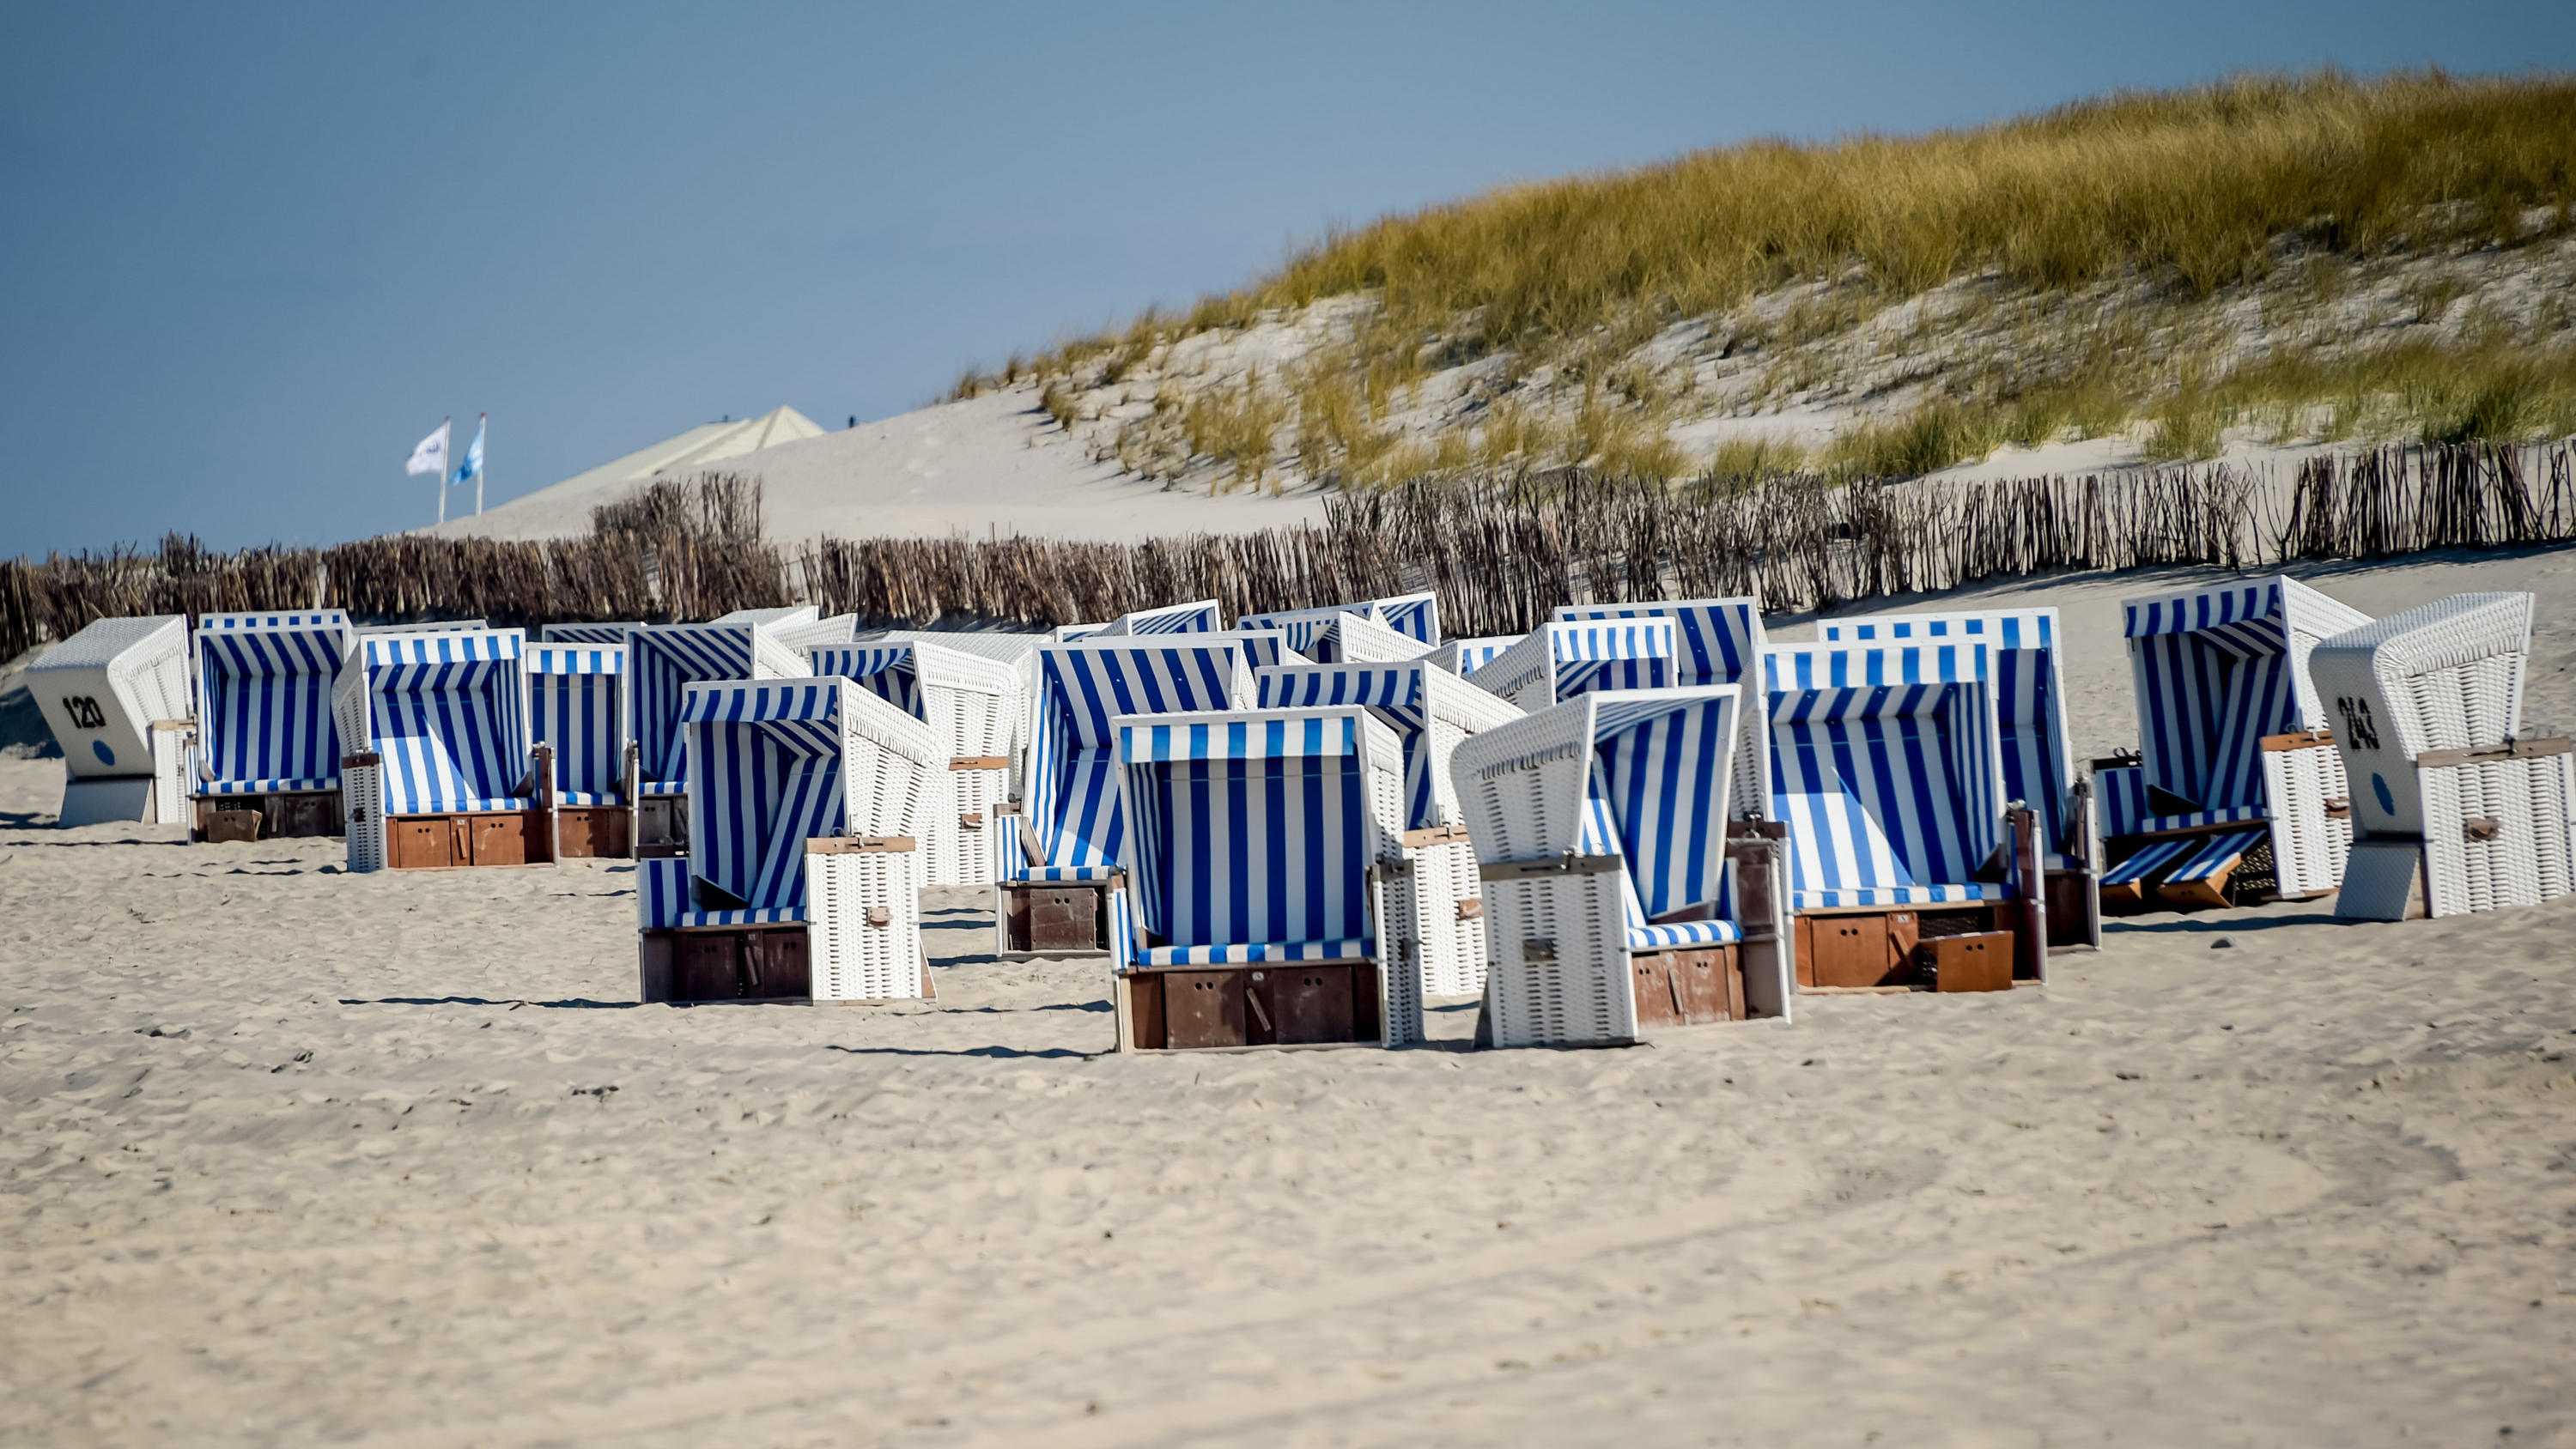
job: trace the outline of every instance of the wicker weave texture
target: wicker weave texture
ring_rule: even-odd
[[[920,935],[918,851],[809,852],[805,859],[809,943],[811,952],[810,998],[817,1001],[917,999],[923,997]]]
[[[2286,899],[2314,896],[2337,888],[2352,838],[2350,814],[2329,814],[2329,806],[2348,802],[2349,789],[2339,752],[2330,742],[2284,751],[2264,751],[2262,759],[2280,896]]]

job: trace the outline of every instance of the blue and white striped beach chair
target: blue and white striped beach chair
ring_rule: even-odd
[[[1998,684],[1993,647],[1976,639],[1950,643],[1772,646],[1762,660],[1772,757],[1771,815],[1787,829],[1800,984],[1845,987],[1903,984],[1915,979],[1915,948],[1926,936],[2013,930],[2016,976],[2046,980],[2044,884],[2036,812],[2010,809],[2004,793]]]
[[[1756,664],[1769,644],[1758,601],[1750,597],[1559,606],[1553,614],[1557,620],[1571,622],[1626,619],[1669,619],[1675,629],[1672,683],[1680,686],[1740,685],[1748,701],[1757,695]],[[1736,818],[1745,818],[1765,810],[1770,767],[1768,733],[1758,709],[1741,710],[1741,736],[1730,797]]]
[[[1020,728],[1017,717],[1023,696],[1016,669],[1001,661],[925,642],[875,642],[809,648],[806,655],[817,677],[845,677],[928,725],[950,754],[933,779],[933,800],[925,816],[922,855],[925,886],[994,885],[1007,857],[995,842],[1008,840],[1001,810],[1010,798],[1011,752]]]
[[[1589,691],[1668,688],[1678,683],[1675,623],[1666,617],[1547,622],[1465,676],[1472,683],[1532,713]]]
[[[1219,632],[1224,629],[1221,606],[1214,600],[1203,600],[1130,612],[1104,624],[1082,624],[1059,626],[1055,633],[1057,643],[1087,638],[1117,638],[1152,635]]]
[[[2576,747],[2563,737],[2536,738],[2522,733],[2522,703],[2529,666],[2536,597],[2520,592],[2456,595],[2327,639],[2311,655],[2312,680],[2334,714],[2336,745],[2353,788],[2351,806],[2355,834],[2335,908],[2341,917],[2382,920],[2447,916],[2545,903],[2576,889]]]
[[[828,1001],[917,998],[932,994],[919,935],[917,844],[947,752],[929,726],[845,678],[700,683],[686,688],[681,714],[691,773],[689,850],[685,857],[647,858],[637,864],[644,1000],[783,998]]]
[[[330,609],[296,612],[207,614],[197,624],[194,647],[198,733],[191,793],[196,802],[194,837],[206,839],[217,813],[258,811],[258,835],[326,835],[342,833],[340,743],[332,712],[332,693],[356,635],[344,610]],[[254,821],[225,828],[232,835]]]
[[[1402,752],[1405,793],[1402,864],[1385,872],[1386,959],[1398,970],[1410,962],[1430,996],[1461,996],[1482,992],[1488,956],[1474,852],[1448,767],[1456,746],[1476,733],[1523,718],[1518,708],[1419,659],[1396,663],[1291,665],[1258,670],[1259,706],[1265,709],[1364,706],[1398,738]]]
[[[1103,892],[1118,875],[1126,823],[1116,783],[1114,717],[1129,714],[1194,712],[1248,707],[1254,698],[1253,661],[1258,642],[1237,634],[1185,634],[1148,639],[1108,638],[1049,645],[1039,650],[1027,728],[1019,843],[996,890],[998,949],[1004,952],[1105,950],[1108,910]]]
[[[687,689],[697,683],[812,677],[805,655],[782,640],[773,624],[749,619],[692,624],[650,625],[632,629],[625,643],[639,764],[637,848],[643,851],[675,849],[685,844],[688,815],[685,799],[688,790],[686,736],[681,714]],[[813,609],[803,608],[789,623],[813,623]]]
[[[1288,634],[1290,647],[1318,662],[1343,662],[1346,656],[1318,653],[1316,635],[1342,617],[1358,617],[1382,629],[1415,641],[1410,651],[1391,658],[1414,658],[1441,642],[1436,595],[1427,591],[1381,599],[1364,600],[1315,608],[1244,615],[1238,622],[1237,629],[1278,629]]]
[[[549,772],[532,738],[525,640],[520,629],[359,635],[335,685],[333,706],[338,732],[350,752],[342,761],[349,871],[362,873],[385,869],[552,863],[556,855]]]
[[[1458,747],[1450,767],[1479,859],[1492,959],[1485,996],[1485,1032],[1496,1047],[1633,1042],[1661,1027],[1790,1014],[1790,985],[1776,908],[1783,882],[1774,841],[1729,839],[1728,796],[1738,732],[1738,685],[1594,692],[1479,734]]]
[[[1393,969],[1381,951],[1380,869],[1401,862],[1401,748],[1391,732],[1363,709],[1267,710],[1122,716],[1114,722],[1118,786],[1131,826],[1121,849],[1126,883],[1112,895],[1112,949],[1122,1050],[1368,1042],[1397,1046],[1422,1039],[1422,1005],[1419,973]]]
[[[566,857],[623,857],[632,855],[638,778],[637,755],[631,735],[632,708],[623,648],[615,645],[551,643],[529,646],[526,652],[531,701],[532,738],[552,751],[559,854]]]
[[[2101,892],[2106,903],[2136,904],[2150,888],[2167,904],[2210,906],[2244,895],[2305,899],[2336,888],[2351,839],[2346,783],[2323,708],[2308,673],[2308,655],[2321,640],[2370,623],[2369,617],[2285,576],[2183,593],[2136,598],[2122,602],[2142,740],[2137,767],[2096,765],[2094,776],[2107,852]],[[2268,854],[2270,870],[2237,875],[2240,865]]]
[[[2037,810],[2046,852],[2052,946],[2100,946],[2095,827],[2090,786],[2076,771],[2068,724],[2058,614],[2053,606],[2023,609],[1897,614],[1819,621],[1822,642],[1867,645],[1969,638],[1993,645],[2005,796]]]

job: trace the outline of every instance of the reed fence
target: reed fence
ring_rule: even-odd
[[[2313,456],[2284,475],[2220,465],[1984,482],[1847,483],[1796,477],[1749,487],[1663,485],[1572,473],[1427,481],[1329,498],[1323,525],[1117,543],[1027,539],[826,539],[786,548],[758,537],[758,483],[724,477],[662,485],[598,511],[593,536],[538,543],[394,536],[317,549],[260,548],[216,554],[174,535],[155,553],[125,551],[0,562],[0,657],[10,657],[107,615],[336,606],[376,623],[477,616],[502,624],[609,619],[701,619],[739,608],[807,602],[883,624],[999,622],[1046,628],[1194,598],[1218,598],[1230,616],[1436,587],[1446,629],[1460,635],[1521,633],[1563,602],[1758,594],[1773,611],[1819,610],[1887,594],[1936,592],[1998,577],[2181,564],[2253,569],[2303,559],[2384,557],[2436,549],[2538,546],[2576,541],[2576,458],[2563,442],[2541,446],[2404,446]]]

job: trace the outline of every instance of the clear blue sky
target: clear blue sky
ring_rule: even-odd
[[[2439,64],[2468,72],[2576,66],[2576,5],[2335,3],[1620,4],[920,5],[124,5],[13,0],[0,33],[0,556],[201,534],[211,543],[325,542],[428,522],[435,498],[400,462],[442,415],[493,414],[493,502],[538,487],[701,421],[789,404],[828,426],[902,411],[937,396],[962,367],[1246,280],[1322,229],[1516,179],[1630,164],[1761,134],[1808,137],[1975,122],[2120,86],[2170,86],[2249,68]]]

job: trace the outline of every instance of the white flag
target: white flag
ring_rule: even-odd
[[[441,427],[416,444],[407,465],[407,475],[438,474],[444,478],[452,421],[442,421]]]

